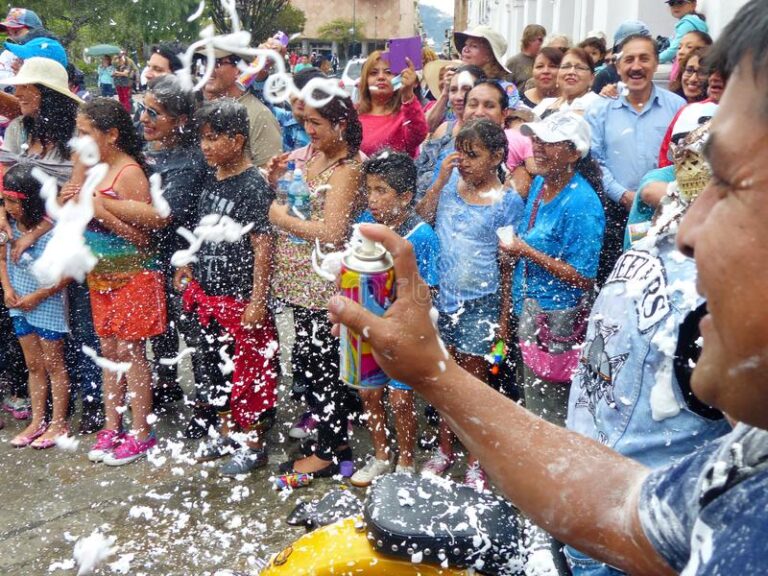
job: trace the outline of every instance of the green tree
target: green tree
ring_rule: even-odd
[[[187,42],[198,37],[199,21],[188,23],[187,18],[196,11],[200,0],[176,0],[172,2],[153,0],[135,0],[126,3],[126,7],[121,13],[122,25],[120,30],[116,31],[126,44],[136,43],[139,39],[145,44],[151,44],[170,39]]]
[[[363,22],[343,19],[335,19],[318,28],[318,36],[323,39],[337,42],[342,48],[342,52],[346,54],[348,59],[350,57],[349,48],[355,43],[361,42],[366,36]]]
[[[288,4],[288,0],[236,0],[236,9],[243,29],[252,33],[252,44],[258,44],[273,34],[277,29],[276,22],[281,13]],[[210,14],[217,32],[231,32],[232,27],[227,13],[217,1],[209,5]]]
[[[83,29],[89,27],[105,27],[108,31],[111,23],[119,8],[109,0],[90,0],[86,3],[79,0],[30,0],[23,5],[35,11],[42,19],[47,28],[56,34],[61,40],[65,47],[69,47],[79,36]]]
[[[166,39],[191,40],[197,35],[199,23],[187,23],[187,16],[194,12],[199,0],[177,0],[170,2],[155,0],[140,0],[117,2],[109,0],[30,0],[23,4],[38,13],[43,20],[45,26],[60,38],[62,42],[72,53],[92,42],[114,43],[123,46],[138,49],[143,45]]]
[[[273,31],[281,30],[287,34],[290,35],[303,32],[306,22],[306,16],[303,11],[289,4],[288,3],[278,15],[275,21],[275,30]]]

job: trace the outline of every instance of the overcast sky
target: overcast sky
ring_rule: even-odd
[[[452,16],[454,9],[454,0],[420,0],[419,4],[425,4],[436,7],[443,11]]]

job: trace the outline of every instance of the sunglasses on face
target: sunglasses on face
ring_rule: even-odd
[[[229,59],[216,59],[215,64],[215,68],[220,68],[226,65],[236,66],[235,62]]]

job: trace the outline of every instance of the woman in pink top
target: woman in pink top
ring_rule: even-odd
[[[358,105],[359,118],[363,127],[363,139],[360,150],[369,156],[381,149],[387,148],[408,153],[412,157],[416,158],[420,144],[427,137],[428,129],[424,113],[420,103],[414,94],[414,88],[418,80],[412,62],[401,74],[401,86],[399,90],[394,89],[392,81],[395,76],[392,72],[387,61],[383,59],[381,51],[375,51],[368,58],[362,68],[360,80],[360,95]]]

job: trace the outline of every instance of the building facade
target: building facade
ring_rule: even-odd
[[[291,0],[291,4],[305,13],[307,20],[302,34],[297,40],[301,45],[301,52],[308,53],[315,51],[332,51],[342,56],[336,43],[320,38],[319,30],[324,25],[334,20],[342,19],[359,26],[358,30],[363,30],[365,37],[358,50],[364,56],[377,47],[381,48],[388,39],[418,35],[417,0],[330,0],[321,3],[316,0]]]
[[[563,34],[577,42],[585,38],[590,31],[602,31],[608,36],[610,46],[615,31],[621,22],[633,19],[642,20],[648,25],[654,36],[672,36],[675,23],[664,0],[466,0],[468,27],[484,24],[494,27],[508,39],[508,57],[520,51],[522,31],[527,24],[535,23],[543,25],[550,35]],[[699,11],[705,14],[712,33],[716,36],[747,0],[698,0]]]

